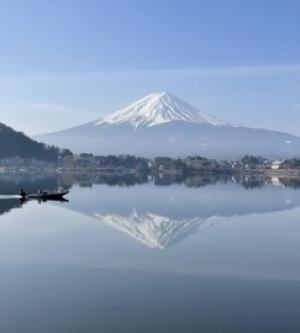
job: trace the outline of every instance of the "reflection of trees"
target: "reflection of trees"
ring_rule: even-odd
[[[252,179],[250,180],[248,180],[241,183],[242,186],[246,189],[262,188],[265,184],[265,183],[260,180]]]
[[[300,186],[300,178],[284,178],[279,177],[279,179],[280,183],[284,185],[285,186],[295,188],[299,188]]]
[[[204,173],[195,175],[173,174],[167,173],[163,173],[155,176],[154,181],[156,185],[162,185],[183,184],[188,187],[200,187],[210,185],[214,185],[218,183],[226,184],[231,183],[238,183],[246,189],[259,188],[271,183],[271,179],[267,177],[260,175],[253,175],[249,176],[241,175],[234,175],[226,173]]]
[[[15,198],[11,197],[13,198],[2,198],[0,201],[0,216],[5,214],[9,212],[14,209],[21,208],[28,202],[27,200],[23,200]]]
[[[28,192],[36,192],[37,189],[57,190],[61,186],[67,188],[71,188],[75,183],[82,187],[91,187],[95,184],[103,184],[111,186],[132,186],[152,182],[156,185],[164,185],[181,184],[187,187],[199,187],[217,184],[226,184],[235,183],[239,184],[246,189],[260,188],[266,185],[272,184],[272,177],[262,174],[222,173],[216,172],[212,173],[186,174],[182,172],[162,172],[153,174],[146,171],[137,171],[129,173],[114,172],[100,173],[69,173],[45,175],[7,174],[0,175],[0,194],[17,194],[20,188],[24,188]],[[296,188],[300,187],[300,178],[279,177],[278,182],[285,186]]]
[[[217,183],[225,183],[232,182],[232,177],[228,175],[224,174],[204,174],[202,175],[196,175],[188,177],[184,180],[184,184],[188,187],[199,187],[209,185],[213,185]]]
[[[253,177],[249,177],[251,178],[243,178],[240,182],[241,185],[246,189],[261,188],[267,184],[266,179],[259,178]]]
[[[24,189],[29,193],[33,193],[40,189],[57,190],[58,186],[58,181],[57,177],[41,178],[37,176],[28,177],[28,175],[20,174],[2,174],[0,177],[0,195],[16,195],[19,191],[20,187]],[[23,204],[19,199],[13,198],[0,198],[0,216],[16,208],[21,208]]]
[[[0,200],[0,215],[7,213],[13,209],[18,208],[20,208],[22,205],[21,201],[17,199],[3,199],[5,200]]]
[[[185,176],[181,173],[175,174],[177,173],[159,173],[154,176],[154,184],[157,185],[166,185],[179,184],[184,182],[185,178]]]
[[[1,176],[0,179],[0,195],[13,195],[18,193],[20,188],[24,188],[26,192],[31,193],[35,192],[39,189],[56,190],[58,187],[58,181],[57,177],[51,176],[53,177],[45,178],[29,177],[26,175],[18,175],[14,174],[9,176],[5,174],[5,177]]]
[[[246,174],[218,173],[216,172],[212,173],[190,174],[186,174],[182,172],[163,172],[155,173],[154,175],[149,172],[120,173],[116,172],[111,172],[109,173],[89,173],[67,174],[59,175],[58,183],[65,187],[70,187],[74,184],[79,184],[80,187],[90,187],[94,184],[104,184],[112,186],[132,186],[152,182],[156,185],[162,186],[166,186],[174,184],[182,184],[188,187],[199,187],[217,184],[217,183],[226,184],[234,183],[239,184],[246,189],[260,188],[266,185],[272,185],[272,178],[263,174]],[[294,187],[300,187],[300,179],[294,178],[280,178],[279,181],[282,185]]]
[[[66,187],[71,186],[74,184],[79,184],[80,187],[91,187],[95,184],[104,184],[112,186],[131,186],[145,183],[150,182],[151,178],[149,174],[144,172],[129,173],[125,174],[116,173],[110,172],[112,173],[102,173],[104,174],[96,173],[81,173],[69,175],[59,175],[59,183]]]
[[[208,185],[213,185],[219,182],[225,183],[232,182],[232,176],[227,174],[215,173],[206,173],[191,175],[179,174],[161,173],[155,175],[154,180],[155,185],[166,185],[179,184],[183,184],[188,187],[200,187]]]

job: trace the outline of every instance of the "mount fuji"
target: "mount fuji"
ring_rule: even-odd
[[[201,125],[206,124],[216,126],[225,125],[228,123],[219,120],[215,117],[201,112],[192,106],[174,96],[174,95],[164,92],[160,93],[153,93],[143,98],[121,110],[111,114],[96,122],[96,125],[109,124],[113,124],[117,125],[129,123],[134,129],[138,129],[140,127],[151,127],[177,121],[190,123],[201,124]]]
[[[195,154],[213,158],[237,158],[247,154],[261,155],[266,157],[277,158],[300,156],[300,138],[290,134],[263,129],[256,129],[237,125],[221,120],[214,116],[201,111],[169,93],[164,92],[160,93],[153,93],[116,112],[107,115],[95,121],[61,131],[37,136],[37,139],[47,143],[71,149],[75,152],[89,152],[99,154],[133,154],[148,157],[163,155],[176,157]]]

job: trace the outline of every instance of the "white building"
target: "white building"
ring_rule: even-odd
[[[277,170],[281,169],[281,167],[284,162],[284,160],[281,161],[277,160],[275,161],[273,161],[271,167],[272,170]]]

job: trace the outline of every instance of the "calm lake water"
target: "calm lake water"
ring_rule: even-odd
[[[33,179],[17,176],[0,178],[0,322],[0,333],[27,333],[146,332],[203,332],[207,333],[300,332],[300,182],[276,179],[218,179],[214,177],[198,177],[183,180],[163,179],[149,180],[145,177],[131,177],[75,176],[66,175]],[[32,201],[22,204],[12,196],[20,186],[32,192],[38,188],[55,189],[60,185],[70,188],[69,203]]]

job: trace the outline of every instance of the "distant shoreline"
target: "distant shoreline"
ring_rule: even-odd
[[[99,156],[91,154],[79,154],[81,155],[68,154],[60,159],[56,162],[43,161],[34,159],[10,158],[0,160],[0,174],[8,174],[21,173],[26,174],[37,173],[84,173],[113,174],[124,175],[129,174],[168,175],[187,176],[211,174],[222,175],[264,175],[267,177],[289,177],[300,178],[300,159],[278,160],[270,160],[260,157],[246,155],[242,158],[238,160],[221,160],[209,159],[199,156],[192,156],[184,158],[157,157],[153,159],[139,157],[128,155],[117,155]]]

